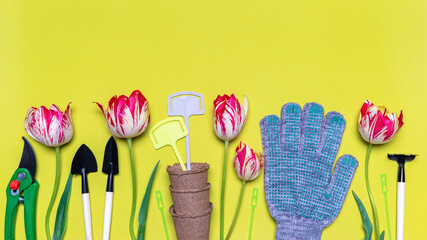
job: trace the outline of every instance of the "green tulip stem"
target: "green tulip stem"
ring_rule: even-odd
[[[132,183],[133,192],[132,199],[132,205],[130,218],[129,227],[130,233],[132,240],[136,240],[136,238],[134,230],[134,221],[136,205],[136,177],[134,163],[134,158],[132,148],[132,139],[130,138],[127,139],[129,150],[131,167]]]
[[[240,193],[238,204],[236,210],[231,226],[225,239],[226,240],[228,240],[230,237],[235,225],[237,218],[241,205],[244,193],[244,189],[246,184],[246,181],[242,181],[242,187]]]
[[[375,239],[380,240],[379,231],[379,226],[377,209],[375,204],[373,196],[371,190],[369,180],[369,172],[368,174],[369,168],[369,160],[371,152],[373,145],[374,144],[370,143],[367,150],[365,165],[365,181],[367,190],[370,200],[374,216],[375,237]]]
[[[54,186],[49,205],[48,206],[48,207],[45,218],[45,228],[46,238],[49,240],[51,240],[51,236],[50,232],[49,223],[50,217],[52,210],[56,197],[59,183],[60,173],[59,169],[60,167],[60,157],[59,146],[57,146],[55,147],[56,155],[56,169]]]
[[[227,160],[228,150],[229,141],[225,141],[225,149],[223,167],[222,183],[221,192],[221,198],[220,217],[220,240],[224,240],[224,208],[225,190],[226,171],[227,164]]]

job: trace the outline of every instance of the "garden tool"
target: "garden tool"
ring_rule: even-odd
[[[118,159],[118,152],[116,142],[112,135],[106,145],[104,156],[104,160],[102,170],[103,173],[108,174],[106,193],[105,199],[104,214],[103,238],[103,240],[108,240],[110,236],[111,220],[112,211],[113,195],[114,179],[114,175],[118,174],[119,170]]]
[[[344,117],[339,112],[330,112],[323,118],[324,112],[323,107],[316,103],[307,103],[301,112],[301,107],[295,103],[289,103],[282,106],[281,118],[274,115],[270,115],[263,118],[260,123],[263,148],[265,160],[265,194],[270,213],[277,222],[276,239],[320,239],[323,229],[332,223],[340,212],[356,169],[359,162],[351,155],[343,155],[337,160],[333,173],[332,170],[346,124]]]
[[[15,240],[15,225],[17,208],[19,204],[24,204],[24,220],[26,239],[29,240],[33,240],[37,239],[36,230],[36,206],[39,184],[35,178],[36,168],[36,158],[32,146],[25,137],[23,137],[24,143],[23,151],[20,163],[17,170],[14,172],[6,190],[7,201],[5,217],[5,240]]]
[[[388,154],[388,158],[391,160],[396,161],[399,165],[398,169],[397,190],[397,228],[396,232],[397,236],[396,239],[399,240],[403,240],[404,230],[404,220],[405,198],[405,171],[404,167],[406,162],[414,160],[416,156],[416,155],[391,154],[390,154]]]
[[[91,218],[90,201],[88,183],[87,174],[93,172],[97,172],[97,164],[96,159],[91,150],[83,143],[76,153],[73,159],[71,170],[71,174],[80,174],[82,178],[82,195],[84,216],[86,236],[86,240],[92,240],[92,229]]]
[[[176,146],[176,142],[180,139],[188,135],[188,132],[182,119],[178,117],[170,117],[159,122],[150,130],[149,135],[153,144],[155,149],[158,149],[168,145],[172,147],[175,154],[183,171],[187,171],[180,154]]]
[[[180,92],[170,95],[167,100],[168,106],[168,116],[183,116],[185,124],[189,132],[189,120],[190,116],[195,115],[202,115],[205,113],[204,104],[204,99],[203,95],[195,92],[185,91],[187,92]],[[191,162],[190,157],[191,159],[190,148],[190,133],[186,137],[186,156],[187,170],[191,170]]]

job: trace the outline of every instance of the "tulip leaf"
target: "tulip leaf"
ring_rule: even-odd
[[[72,178],[72,174],[70,173],[65,187],[63,192],[58,206],[57,211],[54,229],[52,240],[62,240],[65,234],[67,223],[67,214],[71,192]]]
[[[385,231],[383,231],[380,236],[380,240],[384,240],[385,235]]]
[[[363,221],[363,227],[365,231],[365,236],[364,240],[371,240],[372,238],[373,227],[365,208],[363,204],[359,198],[353,190],[353,195],[356,201]]]
[[[146,220],[148,211],[148,207],[152,185],[155,174],[160,161],[158,161],[153,170],[151,174],[151,176],[147,185],[143,200],[141,206],[138,219],[139,223],[137,238],[139,240],[143,240],[145,236],[145,232]]]

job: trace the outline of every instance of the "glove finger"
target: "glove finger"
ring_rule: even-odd
[[[346,154],[340,157],[337,162],[333,173],[331,177],[331,180],[329,185],[325,192],[324,197],[327,202],[330,202],[329,207],[329,214],[328,225],[336,218],[339,213],[341,209],[350,186],[356,170],[358,166],[358,161],[354,156]]]
[[[311,102],[313,103],[308,103],[304,106],[301,118],[300,128],[301,130],[300,144],[299,153],[300,159],[306,162],[313,161],[311,160],[315,158],[317,149],[319,145],[319,142],[321,133],[321,129],[324,111],[322,106],[319,104]]]
[[[279,177],[284,170],[283,168],[284,166],[280,164],[281,162],[280,140],[279,133],[280,125],[278,116],[272,115],[268,115],[263,118],[260,123],[263,151],[265,163],[264,173],[264,177],[265,193],[268,206],[271,213],[274,218],[277,214],[276,215],[277,211],[281,211],[278,209],[280,206],[280,197],[281,191],[277,188],[281,186],[281,184],[277,182],[282,178]]]
[[[275,115],[268,115],[263,118],[260,122],[261,134],[262,141],[263,151],[264,156],[272,156],[277,155],[280,151],[280,138],[279,134],[280,126],[279,118]]]
[[[300,138],[300,126],[301,112],[301,108],[298,104],[294,103],[288,103],[283,106],[281,112],[281,125],[280,132],[281,136],[280,138],[281,142],[280,142],[282,149],[287,157],[292,160],[287,163],[294,165],[293,164],[293,159],[297,157],[298,150]]]
[[[326,116],[323,124],[321,137],[317,154],[318,168],[322,168],[320,177],[322,181],[326,184],[330,179],[330,174],[338,151],[341,144],[343,134],[346,124],[344,117],[338,112],[329,112]]]

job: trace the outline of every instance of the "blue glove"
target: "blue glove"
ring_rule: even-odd
[[[291,239],[306,240],[320,239],[323,229],[334,221],[341,209],[358,164],[357,160],[352,155],[344,155],[339,158],[331,175],[334,162],[339,148],[346,123],[342,115],[337,112],[329,112],[323,121],[324,110],[322,106],[316,103],[307,103],[302,111],[300,106],[295,103],[289,103],[282,106],[281,119],[274,115],[270,115],[263,118],[260,123],[265,164],[265,177],[264,181],[266,198],[270,213],[277,222],[276,239]]]

